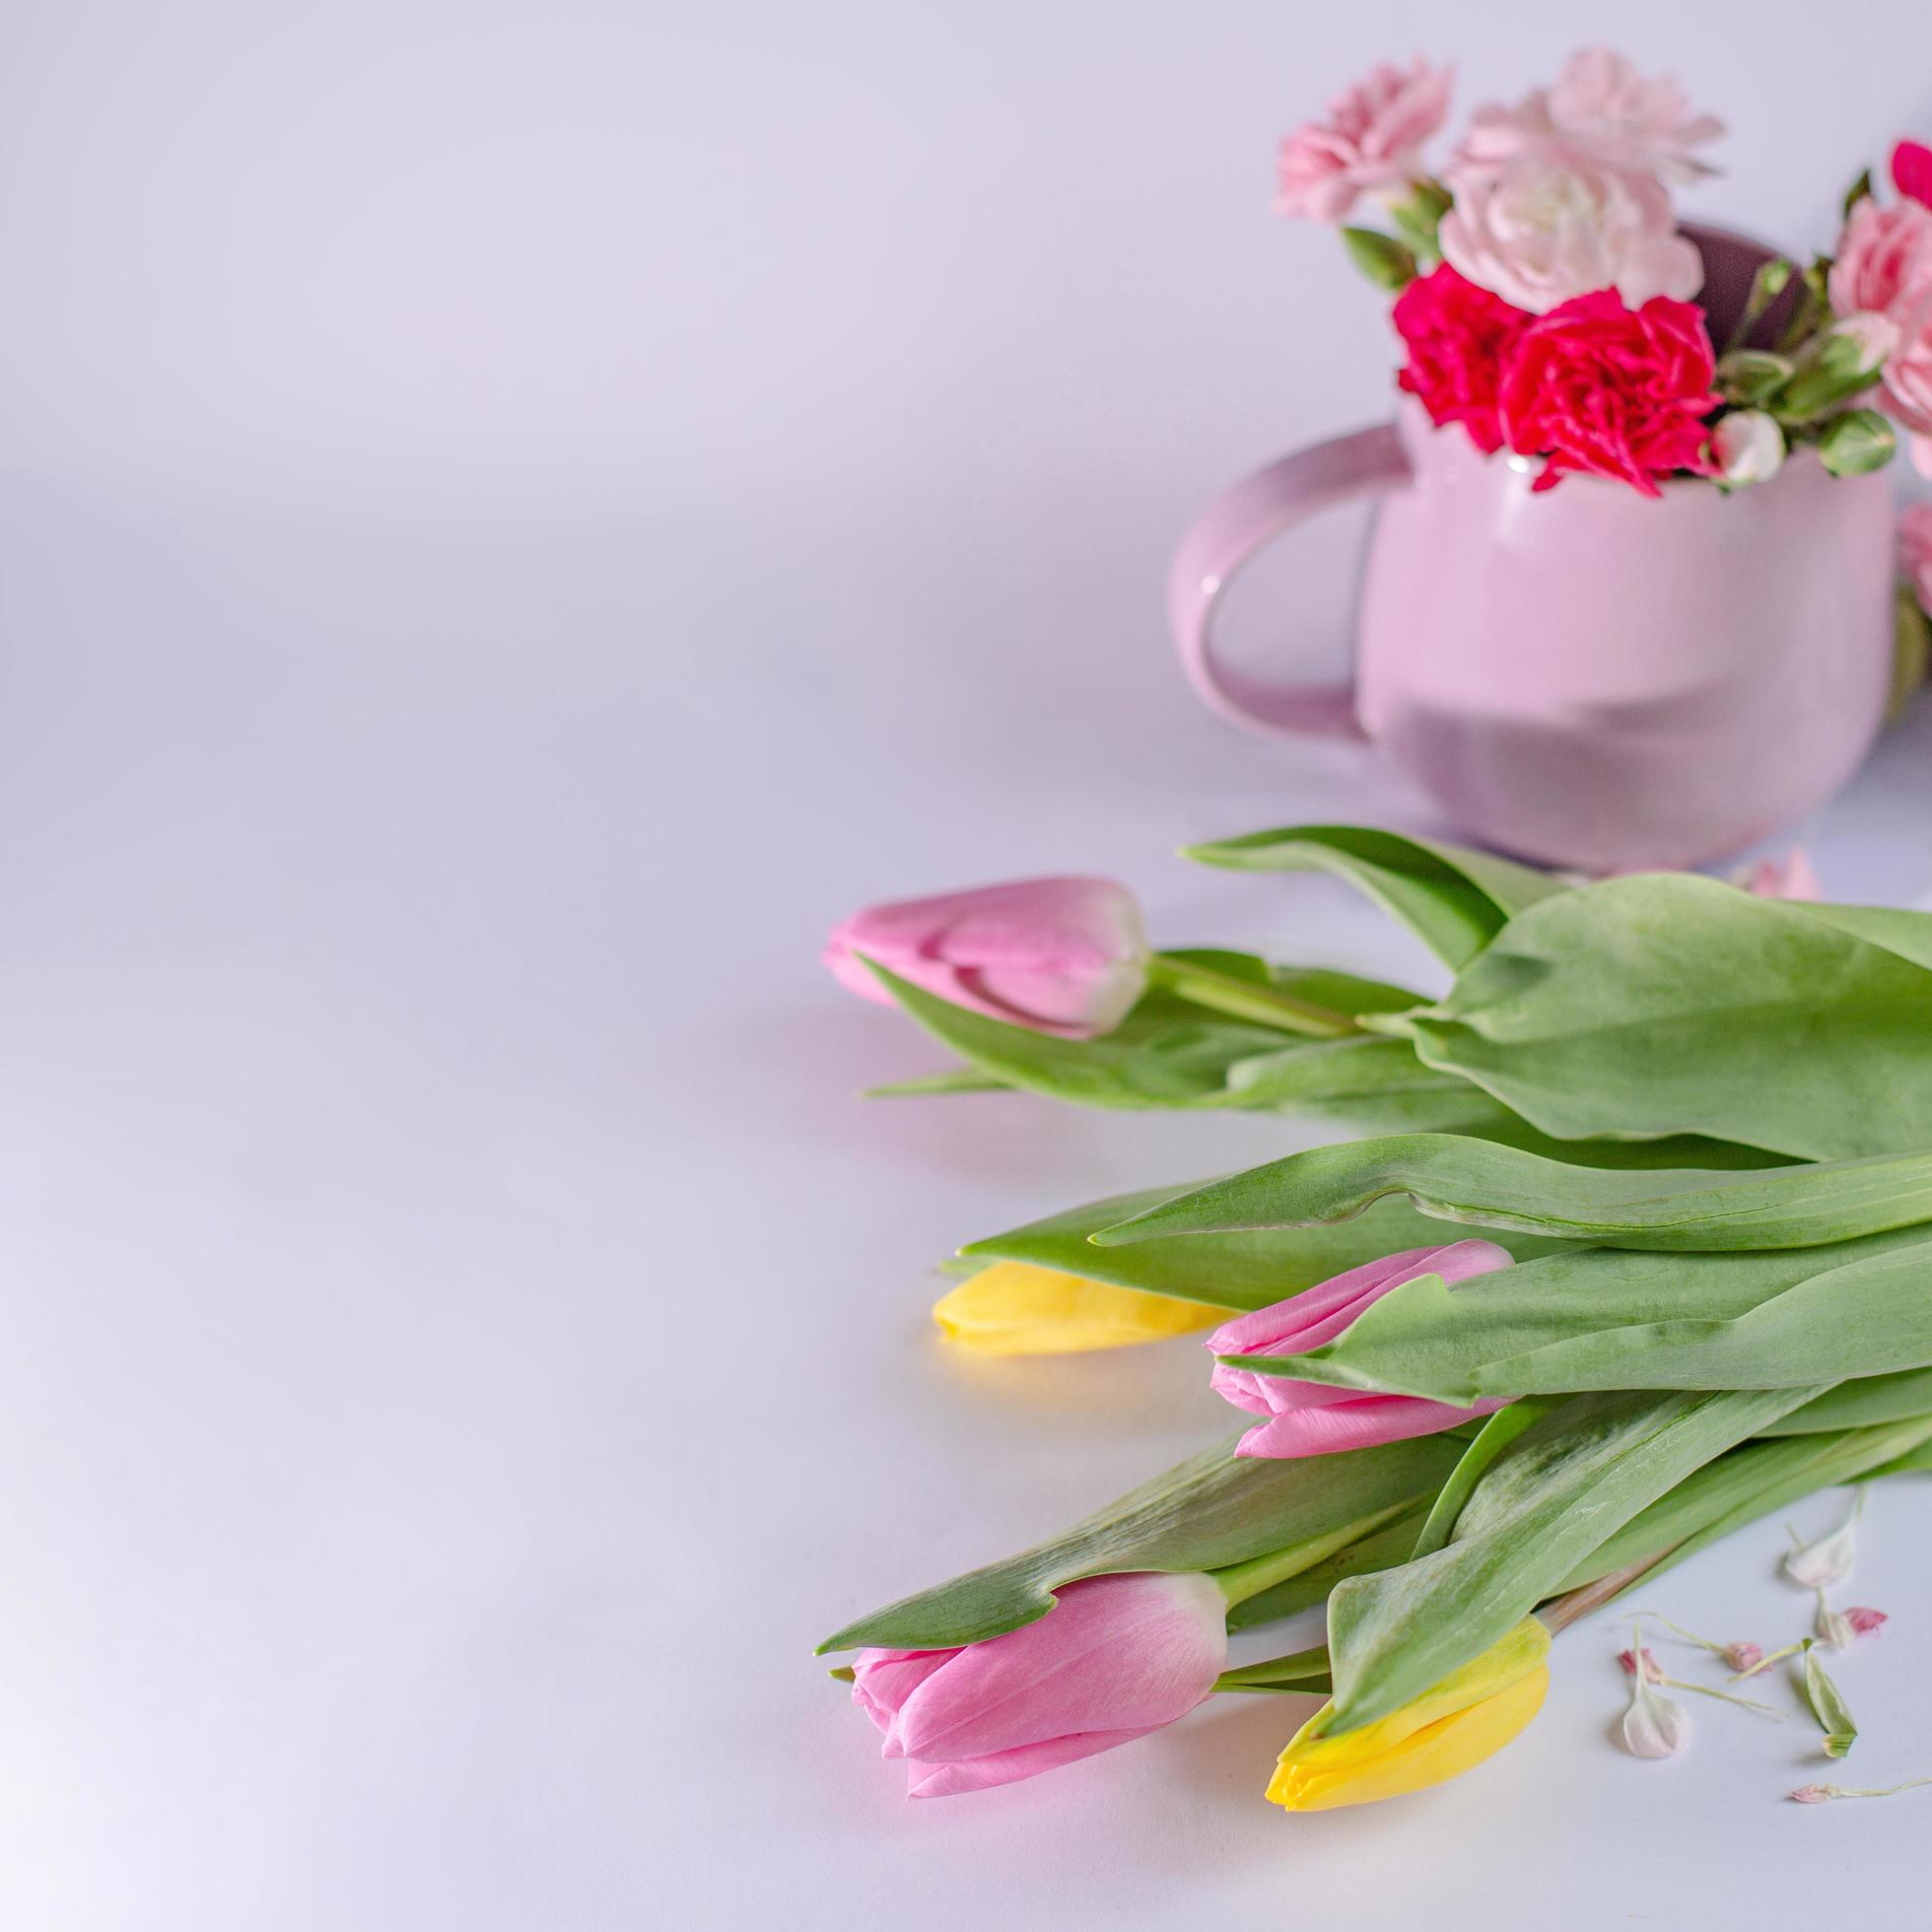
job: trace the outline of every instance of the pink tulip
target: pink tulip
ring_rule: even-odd
[[[946,1796],[1012,1782],[1131,1741],[1181,1717],[1207,1698],[1225,1665],[1227,1598],[1206,1575],[1145,1572],[1092,1577],[1064,1586],[1048,1616],[1010,1632],[963,1647],[921,1651],[865,1649],[855,1662],[853,1697],[883,1733],[883,1757],[908,1760],[910,1797]]]
[[[1364,1395],[1352,1390],[1263,1374],[1219,1362],[1209,1385],[1234,1406],[1272,1418],[1243,1437],[1236,1454],[1283,1459],[1331,1453],[1437,1432],[1505,1406],[1505,1399],[1488,1399],[1469,1408],[1401,1395]],[[1434,1274],[1450,1284],[1510,1266],[1513,1258],[1503,1248],[1485,1240],[1468,1239],[1440,1247],[1407,1251],[1361,1266],[1293,1297],[1223,1325],[1205,1344],[1212,1353],[1270,1356],[1304,1353],[1335,1340],[1381,1296],[1421,1276]]]
[[[1137,903],[1125,887],[1103,878],[1058,877],[1026,880],[868,908],[834,929],[822,957],[843,986],[868,1000],[890,1005],[891,998],[863,963],[862,955],[932,995],[981,1014],[1045,1033],[1079,1039],[1113,1030],[1135,1004],[1146,985],[1148,950]]]
[[[1452,76],[1448,69],[1433,69],[1417,58],[1407,71],[1385,62],[1331,102],[1326,118],[1305,124],[1283,139],[1278,150],[1276,213],[1330,224],[1343,221],[1363,192],[1402,190],[1425,172],[1419,150],[1441,125],[1447,111]]]

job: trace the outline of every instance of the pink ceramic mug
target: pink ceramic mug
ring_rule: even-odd
[[[1405,396],[1398,420],[1302,450],[1250,477],[1214,503],[1186,535],[1170,575],[1169,613],[1184,663],[1201,697],[1218,713],[1263,732],[1366,736],[1396,758],[1474,838],[1535,860],[1595,870],[1687,865],[1730,855],[1820,805],[1862,762],[1882,723],[1891,673],[1895,512],[1887,474],[1833,479],[1811,452],[1796,453],[1774,480],[1726,496],[1703,480],[1672,480],[1654,502],[1618,483],[1577,475],[1540,496],[1524,459],[1484,455],[1457,425],[1440,431]],[[1384,497],[1366,570],[1354,685],[1320,689],[1238,673],[1215,657],[1213,606],[1232,574],[1277,533],[1326,509],[1369,496]],[[1722,343],[1763,248],[1718,231],[1690,230],[1704,253],[1713,337]]]

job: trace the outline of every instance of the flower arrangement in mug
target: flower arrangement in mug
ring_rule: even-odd
[[[1382,1800],[1434,1786],[1484,1761],[1530,1725],[1550,1684],[1550,1636],[1723,1537],[1824,1488],[1932,1471],[1932,914],[1830,905],[1796,858],[1732,882],[1669,873],[1586,882],[1363,826],[1297,826],[1220,842],[1189,856],[1237,870],[1325,870],[1367,893],[1455,976],[1445,996],[1222,948],[1157,951],[1126,887],[1093,879],[1043,879],[875,908],[842,925],[826,956],[842,983],[899,1008],[963,1063],[886,1091],[925,1094],[1006,1087],[1091,1107],[1262,1110],[1348,1120],[1368,1138],[1312,1148],[1230,1177],[1089,1202],[964,1246],[935,1316],[949,1344],[999,1356],[1112,1348],[1205,1332],[1208,1384],[1251,1424],[1044,1543],[857,1619],[820,1647],[858,1653],[841,1675],[920,1798],[970,1792],[1030,1777],[1148,1736],[1223,1692],[1325,1698],[1284,1744],[1265,1795],[1290,1812]],[[1888,1616],[1831,1599],[1853,1564],[1857,1506],[1839,1528],[1786,1557],[1784,1575],[1815,1602],[1810,1630],[1785,1647],[1705,1639],[1644,1612],[1741,1680],[1788,1682],[1790,1710],[1663,1673],[1638,1624],[1625,1655],[1632,1703],[1617,1735],[1639,1758],[1680,1752],[1690,1720],[1666,1689],[1814,1720],[1827,1759],[1845,1757],[1859,1732],[1821,1653],[1864,1647]],[[1325,1606],[1325,1643],[1231,1667],[1228,1635]],[[1787,1794],[1807,1804],[1917,1787],[1807,1784]]]
[[[1793,447],[1811,446],[1833,474],[1863,474],[1890,461],[1901,429],[1932,475],[1932,150],[1903,140],[1893,154],[1894,200],[1882,203],[1868,173],[1852,188],[1834,257],[1764,263],[1729,340],[1716,346],[1698,297],[1704,274],[1696,245],[1678,229],[1672,189],[1714,172],[1702,156],[1724,124],[1692,109],[1674,80],[1644,76],[1617,52],[1594,48],[1572,56],[1553,85],[1476,111],[1438,175],[1422,156],[1448,115],[1450,74],[1423,63],[1379,67],[1280,144],[1277,210],[1338,227],[1357,266],[1396,297],[1392,317],[1408,354],[1398,380],[1437,425],[1458,424],[1480,449],[1539,466],[1533,489],[1551,490],[1575,473],[1611,478],[1654,498],[1668,476],[1707,477],[1729,489],[1769,480]],[[1364,196],[1383,207],[1389,230],[1345,224]]]

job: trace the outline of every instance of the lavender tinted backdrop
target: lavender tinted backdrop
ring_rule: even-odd
[[[1168,656],[1159,603],[1166,551],[1198,503],[1245,466],[1386,409],[1389,354],[1377,306],[1323,236],[1268,217],[1273,138],[1372,58],[1422,49],[1462,61],[1465,99],[1519,91],[1599,31],[1682,78],[1735,129],[1690,210],[1794,244],[1826,240],[1844,178],[1932,112],[1917,4],[1297,9],[1258,5],[716,6],[19,2],[0,24],[0,1549],[5,1551],[0,1901],[9,1923],[96,1932],[571,1927],[1189,1925],[1267,1913],[1471,1926],[1555,1887],[1583,1927],[1650,1911],[1716,1926],[1828,1905],[1848,1868],[1876,1924],[1917,1899],[1916,1827],[1888,1806],[1780,1811],[1799,1747],[1711,1720],[1681,1764],[1636,1766],[1603,1742],[1621,1695],[1606,1630],[1565,1635],[1549,1712],[1492,1767],[1398,1814],[1284,1821],[1259,1799],[1283,1716],[1234,1704],[1036,1786],[911,1810],[808,1644],[862,1608],[1045,1532],[1227,1425],[1186,1345],[1083,1362],[962,1364],[931,1340],[927,1266],[951,1243],[1078,1199],[1281,1152],[1269,1123],[1074,1117],[1007,1096],[884,1110],[852,1096],[932,1057],[820,973],[822,932],[858,903],[1029,871],[1113,871],[1133,880],[1163,942],[1216,935],[1391,973],[1426,970],[1341,891],[1190,873],[1172,844],[1303,816],[1427,822],[1419,799],[1345,751],[1249,743],[1195,710]],[[1932,1768],[1926,1500],[1903,1488],[1876,1499],[1859,1594],[1899,1614],[1845,1674],[1873,1783]],[[1904,902],[1932,891],[1923,713],[1811,832],[1828,889]],[[1770,1526],[1680,1572],[1662,1610],[1729,1637],[1796,1624]],[[1257,579],[1344,621],[1352,548],[1323,530]]]

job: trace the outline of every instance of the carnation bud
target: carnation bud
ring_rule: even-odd
[[[1844,414],[1829,424],[1818,441],[1821,457],[1828,471],[1837,476],[1861,475],[1882,468],[1892,459],[1897,448],[1897,435],[1885,417],[1873,409],[1858,409]]]
[[[1735,487],[1769,481],[1781,468],[1787,451],[1783,432],[1770,415],[1759,409],[1734,410],[1719,419],[1713,434],[1713,450],[1724,480]]]

